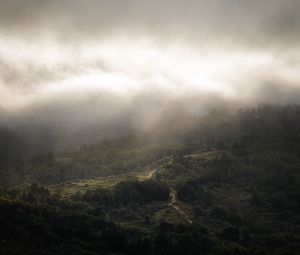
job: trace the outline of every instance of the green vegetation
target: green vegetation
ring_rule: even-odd
[[[220,115],[215,112],[204,118],[196,121],[194,127],[187,130],[171,130],[170,133],[181,134],[172,139],[172,136],[154,139],[146,139],[139,136],[130,136],[91,146],[83,146],[79,151],[42,155],[8,164],[1,173],[3,188],[0,193],[0,254],[194,254],[271,255],[300,254],[300,107],[295,105],[287,106],[264,106],[260,108],[240,111],[234,115]]]

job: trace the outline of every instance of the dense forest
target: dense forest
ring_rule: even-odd
[[[242,109],[233,113],[216,110],[204,117],[182,116],[162,125],[161,131],[138,134],[131,134],[91,145],[82,145],[80,149],[60,152],[49,152],[36,155],[24,156],[28,143],[4,129],[0,131],[0,157],[1,161],[0,184],[0,254],[127,254],[171,255],[180,254],[239,255],[295,255],[300,253],[300,105],[264,105],[257,108]]]

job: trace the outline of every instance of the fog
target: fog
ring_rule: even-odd
[[[133,130],[138,132],[158,129],[169,118],[183,114],[202,116],[216,107],[227,105],[244,106],[255,106],[262,103],[298,103],[300,98],[299,72],[300,64],[299,38],[300,34],[300,2],[296,0],[279,0],[247,1],[227,0],[199,1],[168,0],[162,1],[122,0],[99,1],[93,0],[54,0],[50,1],[32,0],[0,0],[0,126],[24,139],[35,141],[36,150],[72,148],[84,143],[93,143],[105,138],[119,136]]]

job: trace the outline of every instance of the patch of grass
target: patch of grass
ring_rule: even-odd
[[[195,152],[189,155],[184,156],[186,157],[189,157],[193,159],[211,160],[212,160],[216,158],[224,153],[223,151],[215,150],[211,151],[201,152]]]
[[[166,205],[160,210],[159,210],[155,213],[154,218],[157,223],[162,222],[166,222],[174,224],[186,224],[187,222],[184,218],[184,217],[171,207],[167,205]]]
[[[70,196],[79,192],[85,192],[88,190],[92,190],[100,187],[109,189],[121,182],[133,180],[137,179],[140,181],[146,180],[148,177],[148,170],[142,170],[144,171],[126,173],[104,177],[101,177],[89,179],[85,179],[77,181],[68,182],[54,185],[50,185],[49,188],[52,192],[61,194],[64,198],[70,197]]]

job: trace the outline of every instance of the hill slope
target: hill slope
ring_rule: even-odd
[[[2,172],[2,184],[8,186],[1,191],[0,210],[1,239],[0,248],[5,254],[100,254],[156,254],[300,254],[300,107],[295,105],[289,106],[264,106],[260,108],[240,111],[233,115],[226,115],[215,112],[204,118],[193,120],[189,128],[174,128],[158,137],[129,136],[91,146],[83,146],[79,151],[37,156],[31,159],[8,164]]]

